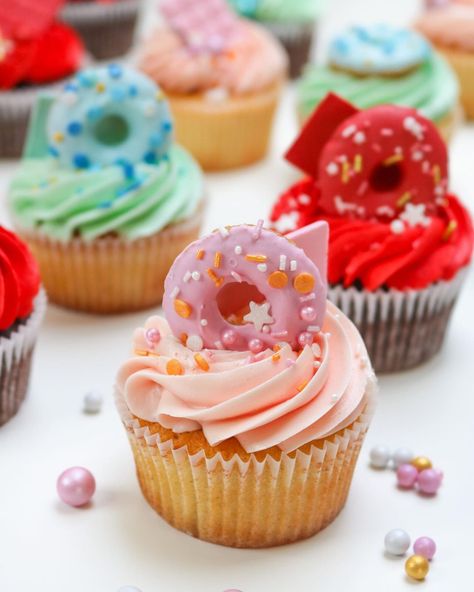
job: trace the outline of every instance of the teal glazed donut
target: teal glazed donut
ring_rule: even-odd
[[[85,169],[115,164],[132,165],[142,161],[153,165],[166,155],[171,145],[173,126],[169,108],[159,87],[145,75],[116,64],[82,71],[64,89],[59,99],[53,102],[48,116],[47,130],[49,153],[58,159],[61,165],[79,169]]]
[[[329,49],[329,62],[334,66],[361,75],[390,75],[409,70],[419,65],[429,58],[432,50],[427,41],[414,31],[383,24],[364,26],[354,26],[337,36],[332,42]]]

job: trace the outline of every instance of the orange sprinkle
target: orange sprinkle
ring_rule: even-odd
[[[187,334],[183,332],[180,336],[180,342],[184,345],[186,345],[187,340],[188,336]]]
[[[279,352],[281,350],[281,346],[277,344],[276,343],[273,347],[273,351],[275,352]]]
[[[268,283],[271,287],[280,289],[286,286],[288,282],[288,277],[286,273],[282,271],[273,271],[268,278]]]
[[[215,268],[219,268],[221,264],[222,258],[222,253],[218,251],[218,252],[215,253],[214,260],[214,266]]]
[[[402,208],[406,203],[410,201],[411,197],[411,193],[408,191],[406,191],[397,201],[396,203],[397,207]]]
[[[221,287],[219,286],[223,283],[224,279],[219,277],[210,267],[207,271],[207,272],[209,276],[214,282],[216,286],[217,287]]]
[[[307,385],[309,381],[307,381],[301,384],[301,385],[297,387],[298,392],[301,392]]]
[[[347,161],[344,161],[342,165],[342,181],[344,184],[348,182],[349,180],[350,165],[349,164]]]
[[[455,220],[450,220],[443,233],[442,238],[443,241],[448,241],[449,239],[457,228],[458,224]]]
[[[98,84],[97,82],[96,88],[97,92],[101,93],[105,91],[106,90],[106,86],[103,82],[99,82]]]
[[[361,172],[362,168],[362,155],[360,154],[356,154],[354,158],[354,163],[353,167],[355,172],[357,173]]]
[[[180,375],[184,373],[183,368],[181,364],[177,359],[173,358],[167,362],[166,369],[167,373],[170,375]]]
[[[272,361],[275,362],[279,361],[281,357],[279,353],[274,353],[272,356]]]
[[[148,350],[144,350],[138,349],[134,351],[134,354],[140,356],[148,356],[149,354]]]
[[[383,165],[386,166],[390,166],[394,164],[403,160],[403,155],[401,154],[394,154],[383,161]]]
[[[244,256],[247,261],[259,263],[263,263],[267,261],[267,257],[265,255],[257,254],[248,254]]]
[[[199,352],[194,355],[194,359],[199,368],[206,372],[209,371],[210,366],[209,365],[207,361]]]
[[[304,272],[299,274],[294,278],[293,285],[296,291],[303,294],[307,294],[313,290],[315,284],[315,280],[313,275],[307,272]]]
[[[438,185],[440,183],[441,177],[441,173],[440,166],[438,165],[434,165],[432,168],[432,172],[434,179],[436,185]]]
[[[184,301],[179,299],[175,299],[174,304],[174,308],[176,313],[183,318],[189,318],[192,312],[192,308],[191,305]]]
[[[64,141],[64,134],[61,132],[55,132],[53,135],[53,137],[54,141],[60,143]]]
[[[199,249],[196,254],[196,259],[198,260],[202,260],[205,254],[205,251],[203,249]]]

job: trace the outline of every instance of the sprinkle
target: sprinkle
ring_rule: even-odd
[[[225,227],[220,227],[219,230],[220,233],[223,238],[225,238],[229,236],[229,230]]]
[[[196,254],[196,259],[198,260],[202,260],[205,254],[205,251],[203,249],[199,249]]]
[[[198,367],[202,370],[206,372],[209,371],[210,366],[206,359],[199,353],[194,354],[194,359]]]
[[[314,368],[319,368],[321,366],[321,362],[316,360],[313,363]]]
[[[200,325],[204,327],[208,325],[208,321],[205,319],[201,319],[200,321]]]
[[[192,335],[186,338],[186,347],[187,347],[193,351],[197,352],[203,349],[203,342],[202,338],[198,335]]]
[[[357,173],[361,171],[362,169],[362,155],[360,154],[356,154],[354,158],[354,163],[353,167],[355,172]]]
[[[443,233],[442,238],[443,241],[448,241],[449,239],[457,228],[458,224],[455,220],[450,220]]]
[[[307,329],[309,332],[318,333],[320,331],[320,327],[316,325],[309,325],[307,328]]]
[[[184,301],[179,299],[175,299],[174,302],[174,309],[175,311],[180,317],[185,318],[189,318],[192,312],[192,308],[191,305]]]
[[[366,140],[366,135],[361,131],[360,131],[356,133],[353,138],[354,143],[359,144],[359,145],[364,143]]]
[[[383,165],[386,166],[390,166],[394,164],[403,160],[403,155],[401,154],[395,154],[383,160]]]
[[[342,166],[342,173],[341,178],[343,183],[346,184],[349,180],[349,173],[350,167],[349,163],[345,161]]]
[[[212,280],[215,283],[216,287],[220,287],[222,284],[224,280],[224,279],[216,275],[216,274],[210,267],[207,271],[208,275]]]
[[[320,345],[317,343],[313,343],[312,346],[312,351],[314,356],[318,358],[321,357],[321,353],[322,354]]]
[[[285,271],[286,267],[286,263],[287,259],[286,255],[280,255],[279,268],[281,271]]]
[[[183,332],[180,336],[180,343],[181,341],[182,345],[186,345],[186,340],[187,342],[188,337],[187,333]]]
[[[64,141],[64,134],[60,132],[55,132],[53,135],[53,140],[58,143],[60,143]]]
[[[293,286],[296,291],[303,294],[309,293],[313,290],[315,282],[314,276],[310,273],[306,272],[302,272],[295,277],[293,281]]]
[[[397,207],[402,208],[406,203],[410,201],[411,197],[411,193],[408,191],[406,191],[398,200],[396,203]]]
[[[238,283],[242,282],[242,277],[236,272],[235,271],[231,271],[230,274]]]
[[[360,196],[364,194],[367,190],[369,186],[369,184],[367,180],[364,180],[360,185],[357,190],[357,194]]]
[[[303,205],[309,205],[311,202],[311,197],[305,194],[303,194],[298,197],[298,199],[299,203]]]
[[[266,272],[267,270],[267,265],[264,263],[260,263],[257,265],[257,269],[261,272]]]
[[[191,276],[194,281],[199,281],[201,276],[200,272],[195,270],[191,274]]]
[[[356,125],[352,124],[347,127],[341,132],[341,136],[344,138],[348,138],[349,137],[356,132],[357,128]]]
[[[423,159],[424,153],[420,150],[414,150],[412,153],[412,160],[415,162],[421,161]]]
[[[188,270],[183,277],[183,281],[186,283],[191,279],[192,275],[190,271]]]
[[[242,247],[240,245],[236,245],[234,249],[234,253],[237,255],[241,255],[242,253]]]
[[[215,344],[216,349],[223,350],[224,348],[222,342],[220,340],[216,340],[218,341],[215,341],[214,346]]]
[[[285,330],[283,331],[271,333],[272,337],[277,338],[286,338],[288,335],[288,331]]]
[[[398,219],[394,219],[390,224],[391,231],[395,234],[402,234],[405,228],[404,222]]]
[[[173,298],[176,298],[180,291],[178,287],[174,287],[170,295],[172,299]]]
[[[306,302],[312,300],[313,300],[317,297],[316,296],[314,292],[313,293],[303,296],[300,297],[300,301],[302,302]]]
[[[286,273],[282,271],[273,271],[268,278],[268,284],[273,288],[280,289],[286,287],[288,281],[288,277]]]
[[[215,253],[214,260],[214,266],[215,268],[219,268],[221,264],[222,258],[222,253],[218,251]]]
[[[272,361],[275,362],[279,361],[281,359],[281,355],[278,353],[274,353],[272,356]]]
[[[141,356],[148,356],[150,352],[147,350],[137,349],[134,351],[134,355]]]
[[[434,179],[436,185],[438,185],[440,183],[441,179],[441,173],[440,166],[438,165],[434,165],[432,168],[432,172]]]
[[[382,136],[387,136],[385,137],[391,136],[394,134],[393,130],[388,128],[382,128],[380,132]]]
[[[332,394],[331,397],[331,404],[334,405],[338,402],[339,398],[340,397],[336,394]]]
[[[297,267],[297,261],[295,260],[291,260],[290,263],[290,270],[292,271],[296,271]]]
[[[285,362],[285,364],[287,367],[291,367],[295,365],[295,361],[293,359],[287,358]]]
[[[96,85],[96,91],[100,93],[103,93],[106,89],[106,85],[102,82],[98,82]]]
[[[422,172],[426,174],[430,172],[430,165],[428,161],[424,161],[422,165]]]
[[[184,373],[183,368],[180,362],[176,358],[172,358],[174,359],[169,360],[166,365],[166,370],[169,375],[181,375]]]
[[[327,174],[331,176],[335,176],[339,172],[339,168],[337,164],[333,162],[332,162],[327,165],[326,170]]]
[[[281,345],[277,344],[275,344],[272,349],[273,349],[274,352],[278,352],[282,349]]]
[[[263,219],[259,219],[253,233],[253,238],[254,240],[258,240],[260,237],[264,222]]]
[[[247,261],[259,263],[263,263],[267,261],[267,257],[265,255],[255,254],[248,254],[244,256]]]
[[[307,385],[309,381],[307,381],[301,384],[301,385],[297,387],[297,391],[300,392],[304,390]]]

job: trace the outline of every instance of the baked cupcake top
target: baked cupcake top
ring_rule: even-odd
[[[371,291],[381,288],[422,289],[439,280],[449,280],[471,261],[474,237],[470,215],[456,197],[449,192],[447,150],[434,125],[415,110],[394,106],[381,106],[361,111],[334,95],[329,95],[315,111],[297,140],[287,154],[287,159],[309,175],[282,195],[272,211],[271,218],[274,227],[284,233],[319,220],[328,221],[330,228],[330,237],[328,277],[330,284],[356,285]]]
[[[435,120],[441,119],[449,113],[457,103],[458,93],[458,85],[454,74],[449,66],[440,55],[433,51],[426,41],[415,32],[386,25],[373,25],[365,27],[359,26],[348,29],[335,38],[330,45],[327,66],[308,65],[298,87],[298,106],[301,116],[306,118],[329,91],[337,93],[361,108],[366,108],[380,104],[397,104],[415,108],[429,118]]]
[[[27,318],[32,313],[34,300],[40,290],[40,279],[38,267],[27,246],[13,233],[0,226],[0,333],[9,329],[17,322]]]
[[[39,85],[54,82],[71,75],[79,69],[84,57],[84,50],[82,42],[73,29],[62,23],[56,21],[56,15],[62,2],[58,0],[41,0],[41,7],[34,0],[25,0],[19,3],[6,3],[0,10],[0,90],[8,90],[23,85]]]
[[[238,13],[245,17],[265,22],[312,22],[321,12],[324,4],[324,0],[300,0],[296,1],[288,0],[229,0],[229,2]]]
[[[474,52],[474,2],[465,2],[459,2],[440,7],[427,12],[416,22],[416,28],[424,35],[434,43],[442,47],[460,49],[469,52]]]
[[[198,209],[203,192],[201,171],[190,155],[174,143],[172,135],[173,126],[167,104],[155,83],[142,74],[115,64],[104,67],[82,71],[56,98],[45,97],[40,100],[33,117],[23,161],[12,182],[9,195],[9,204],[16,222],[23,230],[38,231],[58,240],[68,240],[76,236],[88,241],[112,234],[131,239],[152,235],[167,226],[190,216]]]
[[[224,227],[190,245],[177,259],[166,278],[163,305],[166,319],[153,316],[133,336],[134,355],[119,370],[117,386],[132,414],[144,420],[154,422],[177,433],[201,430],[211,446],[235,437],[247,452],[255,452],[274,446],[288,452],[306,443],[329,435],[351,424],[366,405],[373,390],[374,379],[363,341],[352,323],[326,300],[326,269],[327,225],[320,222],[292,235],[291,240],[264,229],[261,222],[255,226]]]
[[[209,100],[222,100],[223,91],[235,95],[243,95],[260,91],[278,83],[286,74],[287,58],[281,46],[271,35],[258,25],[237,18],[226,5],[224,0],[209,0],[198,4],[190,0],[166,0],[160,4],[166,24],[154,32],[144,45],[139,60],[139,68],[160,84],[165,92],[181,94],[208,93]]]

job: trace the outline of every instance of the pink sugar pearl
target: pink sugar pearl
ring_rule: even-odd
[[[317,312],[315,308],[310,306],[306,306],[301,309],[300,314],[301,319],[310,322],[314,320],[316,318]]]
[[[424,536],[417,539],[414,544],[414,551],[416,555],[420,555],[424,557],[429,560],[432,560],[436,552],[436,544],[432,538]]]
[[[418,475],[418,471],[413,465],[409,464],[401,464],[397,469],[396,473],[398,486],[404,488],[409,489],[413,488],[417,479]]]
[[[313,334],[309,332],[303,332],[299,334],[298,339],[298,343],[299,343],[302,348],[306,345],[312,345],[313,341]]]
[[[249,342],[249,348],[252,353],[259,353],[263,348],[263,343],[260,339],[254,338],[256,339],[251,339]]]
[[[148,343],[152,345],[153,345],[157,344],[160,340],[161,339],[161,335],[159,330],[155,328],[151,328],[147,330],[146,329],[145,337]]]
[[[442,482],[443,475],[441,472],[434,469],[425,469],[418,474],[418,478],[417,482],[419,491],[425,494],[432,495],[436,494]]]
[[[230,346],[235,343],[236,339],[237,339],[237,335],[235,331],[231,329],[224,331],[222,335],[222,341],[224,345],[229,346]]]
[[[76,466],[67,469],[57,478],[57,491],[61,500],[68,505],[75,507],[79,507],[88,503],[91,499],[95,491],[96,485],[95,480],[91,472],[85,468]]]

